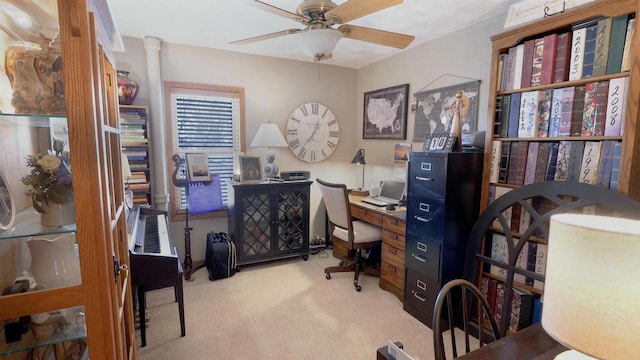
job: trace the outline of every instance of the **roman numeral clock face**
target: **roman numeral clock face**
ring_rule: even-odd
[[[301,105],[292,112],[288,120],[286,130],[286,136],[289,147],[293,154],[303,161],[310,162],[318,162],[327,159],[335,149],[338,143],[339,137],[339,126],[336,118],[329,108],[319,103],[306,103]]]

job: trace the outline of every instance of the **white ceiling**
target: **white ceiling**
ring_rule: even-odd
[[[157,37],[164,42],[184,44],[253,54],[314,62],[301,49],[296,35],[289,35],[244,45],[230,45],[232,41],[293,28],[304,28],[299,23],[251,6],[252,0],[107,0],[121,35],[141,39],[147,36]],[[515,0],[405,0],[403,3],[352,21],[350,24],[406,34],[415,36],[415,40],[409,45],[408,49],[507,11],[509,6]],[[323,63],[357,69],[382,60],[404,50],[343,38],[338,43],[333,53],[333,57]],[[269,4],[294,13],[302,0],[263,0]],[[339,5],[346,0],[332,0]]]

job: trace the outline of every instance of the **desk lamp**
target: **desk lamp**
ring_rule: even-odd
[[[364,165],[366,165],[365,158],[365,150],[361,148],[362,149],[359,149],[351,162],[351,163],[355,164],[362,165],[362,185],[360,189],[361,191],[364,187]]]
[[[640,296],[640,221],[611,217],[577,214],[558,214],[551,217],[550,223],[542,318],[542,326],[552,337],[572,350],[559,354],[555,359],[591,359],[590,355],[599,359],[627,359],[638,358],[638,344],[640,332],[640,307],[638,303]]]
[[[250,145],[252,147],[267,147],[267,151],[265,153],[265,163],[263,166],[263,173],[266,178],[276,178],[278,174],[278,167],[276,161],[276,156],[271,147],[286,147],[287,143],[277,125],[270,122],[265,124],[261,124],[254,138]]]

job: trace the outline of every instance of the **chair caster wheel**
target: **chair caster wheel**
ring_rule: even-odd
[[[361,287],[360,285],[355,285],[355,288],[357,292],[360,292],[362,288]]]
[[[327,280],[331,279],[331,274],[329,273],[328,272],[325,276]]]

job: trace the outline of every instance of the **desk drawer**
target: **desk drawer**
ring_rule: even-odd
[[[437,282],[427,278],[423,275],[410,269],[407,269],[407,278],[405,290],[405,302],[423,313],[432,315],[434,306],[440,287]]]
[[[382,243],[381,278],[386,280],[398,288],[404,288],[404,274],[405,270],[404,265],[404,252],[395,248],[389,246]]]
[[[405,247],[405,236],[383,229],[382,232],[382,240],[383,242],[403,251],[404,253]]]
[[[411,235],[407,238],[406,247],[405,266],[426,276],[435,281],[439,280],[441,244],[426,240],[422,238]]]
[[[350,205],[352,218],[356,218],[377,226],[382,227],[382,214],[357,206]]]
[[[384,229],[388,230],[397,234],[404,235],[406,227],[405,222],[404,220],[389,216],[384,216],[383,219],[383,226],[382,224],[383,229]]]

